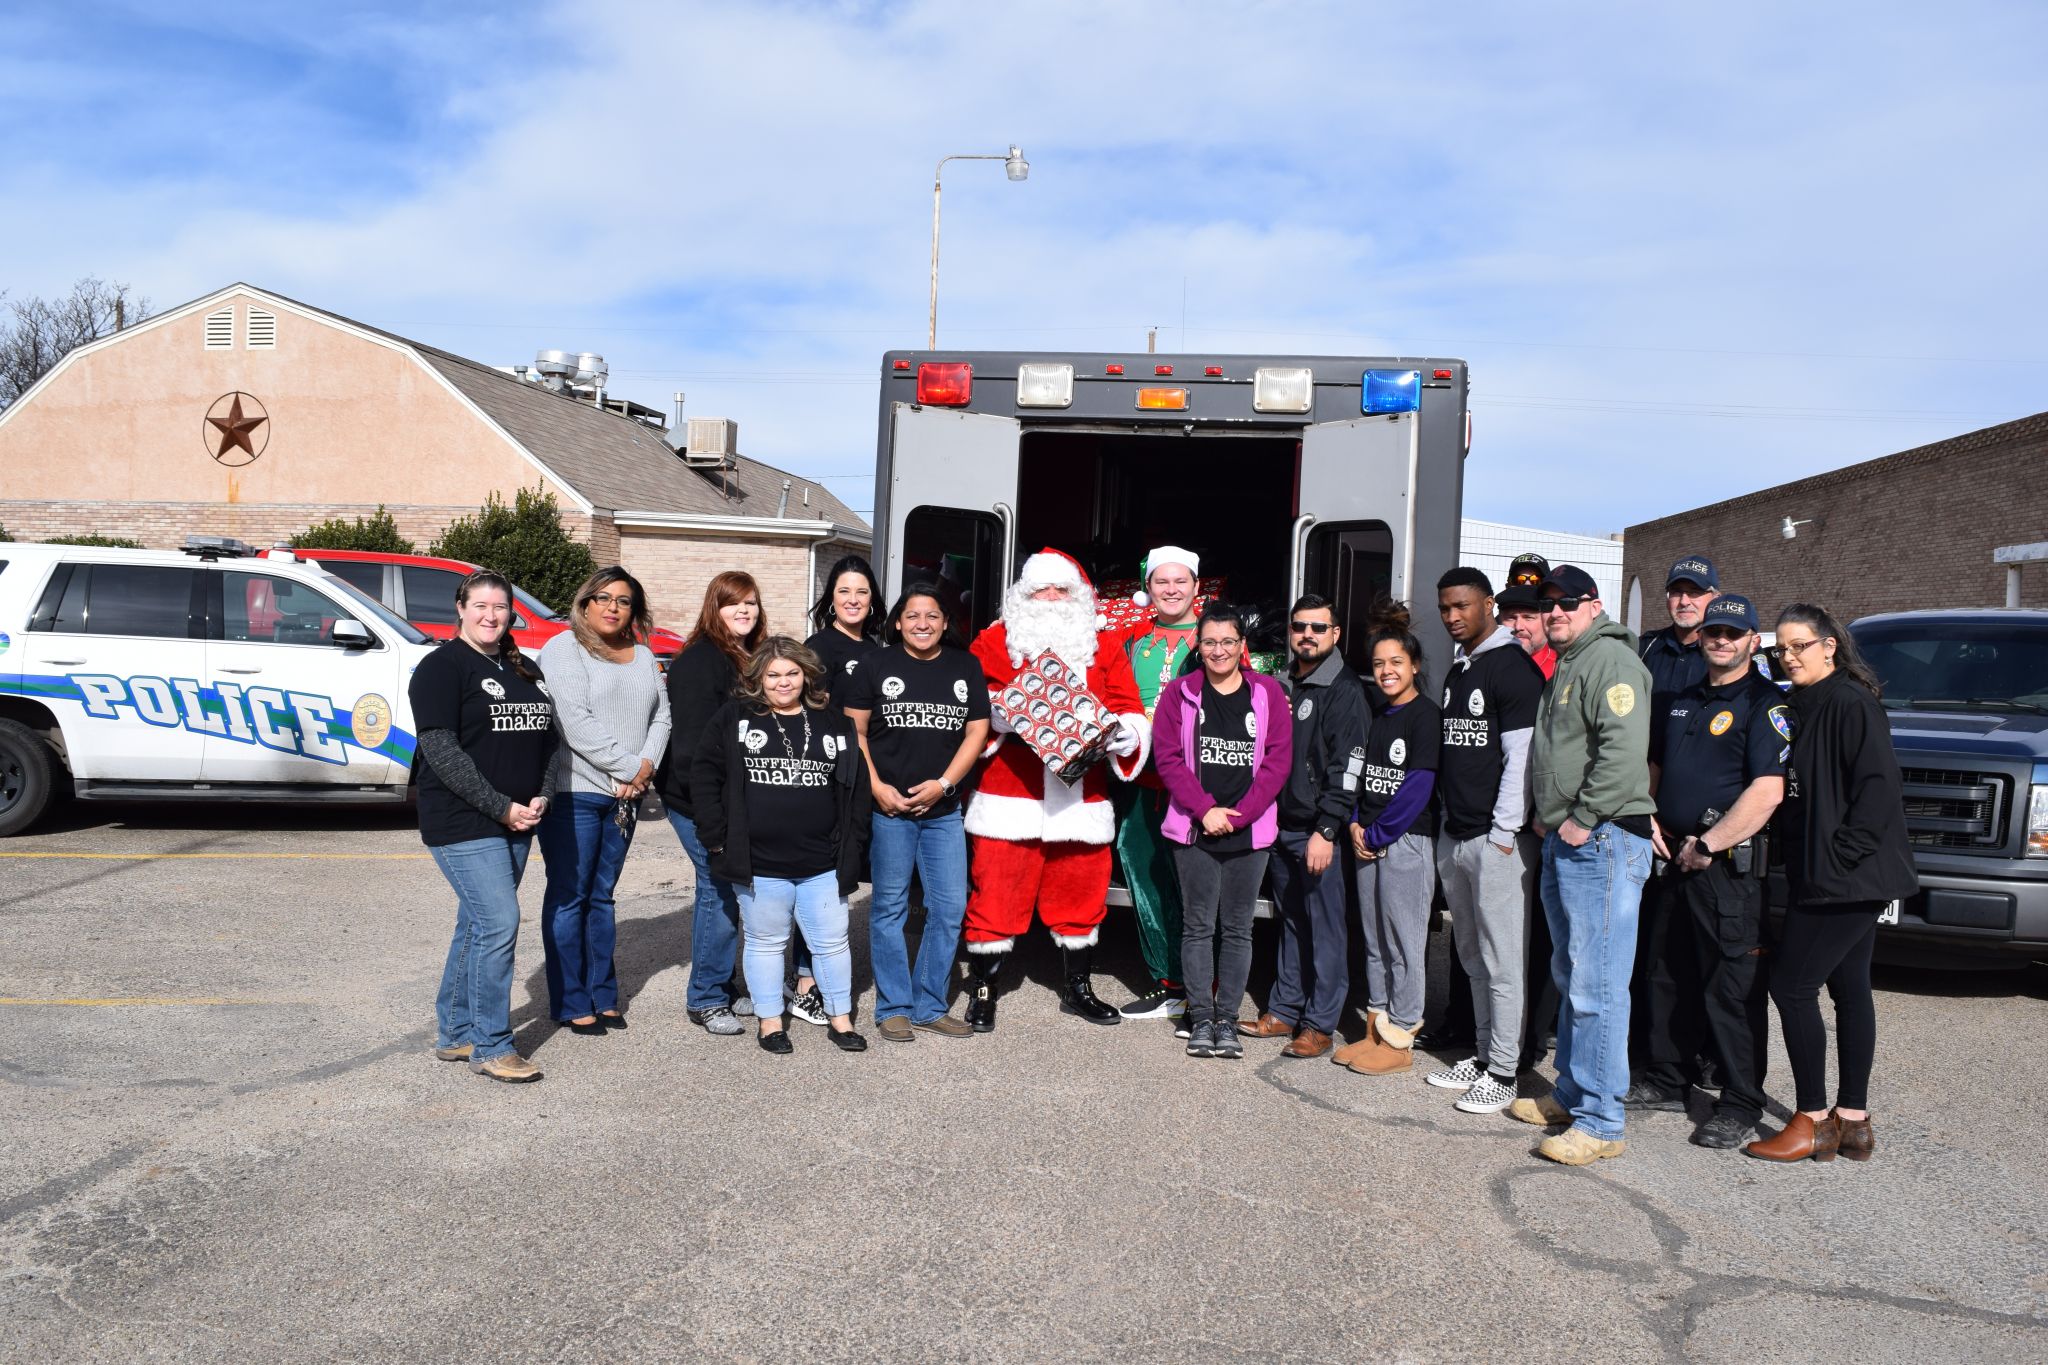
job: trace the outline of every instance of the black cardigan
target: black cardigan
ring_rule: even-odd
[[[766,719],[766,710],[735,700],[721,708],[702,731],[702,741],[689,768],[697,834],[709,852],[710,867],[719,877],[735,884],[753,881],[745,791],[744,749],[738,738],[741,717]],[[812,724],[820,735],[834,738],[838,746],[833,777],[836,798],[835,847],[840,894],[849,896],[859,885],[871,825],[872,797],[867,769],[853,725],[842,714],[828,710],[811,713]]]
[[[711,717],[730,701],[739,671],[730,657],[710,639],[701,634],[681,652],[668,669],[665,681],[670,706],[671,732],[668,751],[657,775],[658,789],[666,806],[694,820],[690,769]]]
[[[1790,707],[1794,724],[1786,798],[1777,814],[1793,904],[1818,905],[1888,901],[1913,895],[1919,887],[1906,830],[1901,778],[1886,714],[1876,696],[1839,670],[1819,682],[1793,692]]]

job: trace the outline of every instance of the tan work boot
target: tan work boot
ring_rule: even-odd
[[[1545,1138],[1537,1147],[1538,1154],[1552,1161],[1571,1166],[1586,1166],[1600,1159],[1619,1157],[1626,1149],[1626,1140],[1610,1140],[1599,1138],[1575,1126],[1562,1133]]]
[[[1568,1125],[1571,1121],[1571,1114],[1550,1095],[1533,1098],[1517,1098],[1504,1110],[1508,1116],[1522,1122],[1537,1126],[1553,1126]]]
[[[434,1054],[437,1059],[445,1061],[469,1061],[473,1051],[473,1046],[467,1043],[453,1046],[436,1048]]]
[[[515,1052],[508,1052],[478,1062],[472,1061],[471,1068],[473,1072],[504,1082],[519,1083],[537,1081],[543,1074],[540,1068]]]

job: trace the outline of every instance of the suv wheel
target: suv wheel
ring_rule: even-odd
[[[0,719],[0,836],[12,835],[25,829],[39,817],[49,804],[54,790],[54,755],[39,734],[18,722]]]

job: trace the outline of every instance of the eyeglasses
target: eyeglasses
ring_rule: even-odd
[[[1334,628],[1333,623],[1292,620],[1290,624],[1290,630],[1296,634],[1312,634],[1319,636],[1326,634]]]
[[[1198,646],[1201,650],[1209,652],[1234,652],[1241,649],[1243,643],[1241,639],[1200,641]]]
[[[634,605],[634,598],[629,595],[615,595],[607,593],[596,593],[586,600],[592,604],[603,606],[615,606],[621,610],[630,611]]]
[[[1822,640],[1817,638],[1805,641],[1781,641],[1773,649],[1774,654],[1795,658],[1801,658],[1806,651],[1821,644]]]
[[[1590,597],[1578,596],[1562,596],[1557,598],[1544,599],[1536,608],[1539,616],[1556,612],[1568,614],[1575,611],[1586,602],[1594,599]]]

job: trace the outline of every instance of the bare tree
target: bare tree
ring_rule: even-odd
[[[32,297],[9,301],[0,292],[0,410],[4,410],[73,349],[150,317],[150,301],[133,293],[129,285],[88,277],[76,282],[69,294],[55,299]]]

